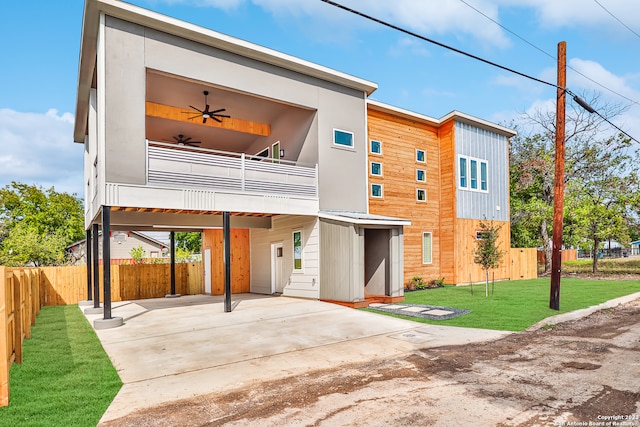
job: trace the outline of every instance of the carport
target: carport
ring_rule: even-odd
[[[504,332],[425,325],[318,301],[294,298],[242,294],[234,296],[236,306],[231,313],[224,313],[224,297],[218,296],[196,295],[173,299],[157,299],[113,303],[113,313],[125,319],[122,327],[95,331],[124,383],[122,388],[103,417],[103,421],[115,419],[140,409],[199,395],[237,389],[255,382],[286,378],[317,370],[334,368],[358,361],[382,359],[399,355],[421,347],[474,342],[505,336]],[[90,322],[100,315],[87,315]]]

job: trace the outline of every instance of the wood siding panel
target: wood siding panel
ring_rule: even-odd
[[[480,230],[480,220],[457,219],[456,224],[456,232],[455,239],[456,243],[455,258],[455,267],[454,284],[466,284],[470,282],[480,282],[485,280],[485,273],[483,269],[473,261],[473,253],[477,245],[476,235],[476,231]],[[490,271],[490,280],[494,278],[498,280],[510,279],[510,231],[508,222],[502,222],[494,221],[494,224],[502,227],[499,233],[498,244],[499,248],[504,252],[500,267]]]
[[[441,240],[442,234],[440,224],[441,198],[441,159],[437,128],[424,123],[369,109],[368,114],[368,125],[369,139],[382,141],[382,155],[368,153],[368,162],[380,162],[383,166],[383,177],[369,176],[369,183],[383,183],[383,199],[369,198],[370,213],[408,219],[413,223],[404,227],[404,283],[408,283],[412,277],[418,275],[426,279],[434,279],[442,275],[441,266]],[[422,264],[422,232],[432,232],[432,264]],[[416,161],[416,149],[426,150],[426,163],[421,163]],[[426,202],[417,202],[416,197],[417,188],[426,190],[427,198]],[[426,182],[416,182],[416,169],[423,169],[426,173]]]
[[[454,122],[450,121],[442,125],[439,129],[440,166],[441,176],[440,174],[441,208],[439,213],[440,223],[441,242],[440,244],[441,274],[445,279],[445,283],[455,283],[455,267],[456,263],[455,254],[456,194],[455,161],[455,143],[454,145],[455,131]]]
[[[250,237],[250,233],[249,229],[239,229],[235,228],[230,230],[231,250],[231,283],[232,293],[246,293],[250,292],[251,275]],[[211,248],[211,273],[212,295],[224,295],[224,254],[223,229],[208,229],[203,232],[203,248]]]

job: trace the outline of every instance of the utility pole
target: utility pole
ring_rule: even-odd
[[[566,42],[562,41],[558,45],[557,95],[556,112],[555,169],[553,226],[552,235],[552,265],[550,291],[550,309],[559,310],[560,290],[562,263],[563,222],[564,210],[564,193],[565,187],[564,183],[565,161],[565,122],[566,100]]]

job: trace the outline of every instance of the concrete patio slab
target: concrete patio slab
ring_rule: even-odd
[[[230,313],[224,313],[223,297],[199,295],[182,297],[178,299],[158,299],[113,303],[112,314],[124,318],[124,325],[118,328],[95,331],[124,383],[122,388],[103,417],[103,421],[115,419],[140,409],[208,393],[227,391],[255,382],[278,379],[320,369],[336,368],[345,364],[392,357],[428,346],[485,341],[506,336],[508,332],[426,325],[313,300],[243,294],[234,296],[235,309]],[[100,316],[86,315],[91,324]]]

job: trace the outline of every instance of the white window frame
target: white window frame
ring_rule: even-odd
[[[422,259],[422,264],[424,265],[428,265],[433,264],[433,233],[431,232],[423,232],[422,235],[421,245]],[[430,237],[429,242],[430,246],[429,251],[430,258],[429,261],[425,262],[424,243],[425,235],[429,235]]]
[[[375,161],[371,161],[370,163],[370,167],[369,172],[370,176],[375,176],[382,177],[383,175],[383,164],[380,162]],[[373,170],[373,165],[375,164],[379,165],[379,172],[381,173],[375,174]]]
[[[292,249],[292,261],[293,273],[304,273],[304,253],[303,236],[303,232],[300,228],[292,231],[291,237]],[[295,263],[296,259],[295,248],[295,236],[296,232],[300,234],[300,268],[296,268]]]
[[[370,154],[377,155],[382,155],[382,146],[383,144],[381,140],[377,140],[371,139],[369,143],[369,150]],[[379,144],[380,150],[381,151],[377,152],[373,151],[373,143],[376,142]]]
[[[426,150],[422,149],[416,149],[416,154],[415,159],[417,163],[426,163]],[[422,152],[423,156],[423,160],[419,160],[418,155],[419,152]]]
[[[458,155],[457,172],[457,185],[458,189],[468,191],[484,193],[489,193],[488,178],[489,180],[489,171],[488,160],[464,155]],[[461,185],[462,172],[460,163],[463,158],[466,163],[465,178],[466,186]],[[472,162],[476,162],[476,175],[475,180],[476,184],[476,188],[472,188],[472,168],[471,166]],[[481,188],[483,184],[482,173],[483,164],[486,172],[484,183],[486,185],[486,189]]]
[[[354,133],[349,131],[344,130],[342,129],[334,128],[332,134],[333,142],[333,146],[334,148],[338,148],[350,150],[355,150],[355,140]],[[339,132],[351,135],[351,145],[347,145],[338,143],[336,143],[336,132]]]
[[[383,184],[375,183],[371,183],[370,188],[370,196],[371,198],[380,199],[384,198],[384,188]],[[380,188],[380,196],[376,196],[373,194],[373,190],[374,186],[379,186]]]
[[[426,182],[426,170],[424,169],[416,169],[416,182],[422,182],[422,183]],[[423,180],[419,179],[419,175],[421,171],[423,175]]]
[[[417,188],[416,191],[416,201],[421,203],[425,203],[427,200],[427,193],[426,189],[421,188]],[[424,200],[421,200],[419,197],[419,193],[422,192],[424,193]]]

